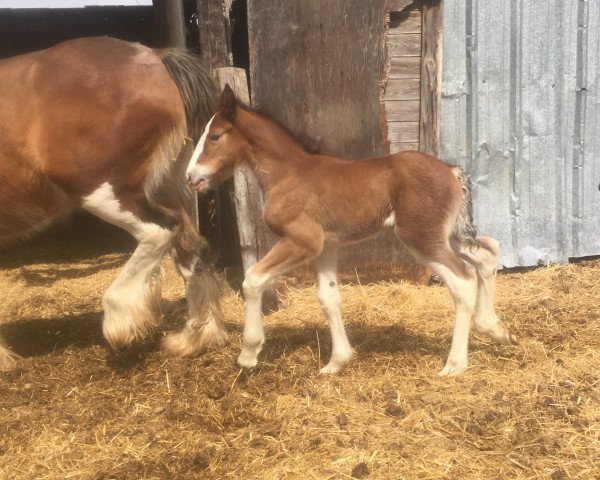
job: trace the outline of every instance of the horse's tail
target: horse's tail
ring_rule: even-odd
[[[466,174],[463,169],[457,166],[453,166],[452,171],[460,183],[463,193],[461,205],[454,226],[454,235],[461,246],[473,248],[478,247],[477,234],[477,230],[473,223],[471,185],[470,179]]]
[[[158,51],[160,58],[177,86],[183,101],[185,109],[188,136],[196,142],[198,141],[206,124],[214,112],[217,89],[214,80],[209,71],[202,65],[199,57],[178,49],[166,49]]]

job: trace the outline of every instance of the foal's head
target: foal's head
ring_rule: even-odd
[[[203,191],[216,186],[233,175],[234,167],[245,160],[246,155],[244,151],[249,145],[235,126],[235,117],[238,106],[234,93],[230,87],[226,85],[221,96],[220,109],[208,123],[190,161],[186,174],[190,188],[199,191]]]

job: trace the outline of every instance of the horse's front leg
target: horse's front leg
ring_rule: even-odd
[[[237,360],[239,367],[252,368],[257,364],[257,357],[261,350],[264,342],[264,333],[262,323],[262,313],[261,309],[263,292],[269,281],[317,256],[321,247],[310,243],[300,242],[287,238],[281,238],[265,257],[247,270],[243,284],[243,290],[246,303],[246,314],[243,335],[243,345],[242,350]]]
[[[141,195],[133,195],[117,197],[111,184],[105,183],[91,194],[83,198],[82,207],[100,218],[129,232],[137,240],[138,245],[133,254],[103,297],[104,318],[103,323],[103,334],[110,345],[115,349],[128,345],[136,339],[145,337],[156,324],[159,312],[160,288],[160,262],[174,235],[173,230],[150,219],[156,214]]]
[[[332,342],[332,349],[330,362],[319,371],[323,374],[334,374],[338,372],[346,365],[353,355],[352,349],[346,334],[342,318],[341,309],[341,297],[339,292],[337,274],[337,247],[329,247],[323,251],[319,257],[315,260],[314,264],[317,276],[317,296],[330,327]]]
[[[186,213],[174,242],[173,256],[179,270],[184,279],[186,287],[186,295],[189,317],[183,329],[179,332],[170,334],[163,340],[162,347],[174,355],[183,356],[191,356],[196,355],[212,346],[222,346],[227,340],[227,334],[223,326],[222,315],[219,303],[220,290],[217,281],[208,268],[210,263],[207,242],[199,233]]]

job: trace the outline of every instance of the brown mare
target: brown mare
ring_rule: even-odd
[[[173,50],[153,50],[138,44],[103,37],[68,41],[45,50],[0,61],[0,241],[5,244],[27,236],[80,207],[130,233],[139,242],[135,252],[104,296],[103,333],[110,345],[118,349],[146,335],[158,320],[157,297],[160,292],[159,265],[164,252],[171,251],[185,281],[189,318],[183,330],[165,338],[164,347],[175,354],[188,355],[197,353],[207,345],[224,343],[225,335],[220,316],[217,284],[205,266],[207,259],[206,243],[193,222],[195,195],[186,186],[185,172],[192,150],[213,110],[215,91],[211,78],[193,56]],[[0,370],[14,367],[14,356],[0,340]]]
[[[321,373],[336,373],[351,359],[352,351],[342,323],[340,295],[337,284],[337,246],[368,239],[386,228],[393,228],[396,235],[417,260],[431,268],[447,285],[454,300],[456,315],[450,354],[440,375],[458,375],[467,369],[468,335],[473,313],[477,329],[505,345],[517,341],[500,322],[495,312],[493,301],[499,245],[492,238],[478,237],[472,224],[470,192],[467,179],[459,167],[449,165],[429,155],[417,152],[405,152],[380,158],[351,162],[329,156],[309,154],[285,130],[266,118],[237,104],[233,92],[227,86],[222,94],[220,109],[208,123],[191,160],[187,173],[189,183],[196,191],[210,188],[231,175],[237,165],[245,165],[254,170],[264,194],[264,217],[267,224],[281,238],[265,257],[246,272],[243,288],[247,304],[242,350],[237,363],[243,367],[253,367],[265,339],[261,319],[261,296],[267,282],[306,261],[314,261],[318,284],[317,295],[330,326],[332,338],[332,355]]]

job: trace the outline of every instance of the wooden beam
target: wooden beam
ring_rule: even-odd
[[[422,36],[421,59],[421,103],[420,126],[420,150],[438,156],[440,148],[440,114],[442,66],[442,28],[443,8],[441,0],[422,0]]]
[[[155,23],[157,42],[160,47],[173,47],[186,48],[186,41],[183,6],[181,0],[153,0]]]
[[[198,16],[199,40],[200,44],[201,56],[208,66],[213,69],[232,66],[231,40],[230,24],[228,6],[232,2],[225,2],[222,0],[196,0]]]
[[[412,7],[414,3],[417,3],[417,0],[388,0],[388,3],[387,8],[388,12],[397,12],[401,11],[410,6]]]
[[[262,213],[262,193],[255,177],[250,170],[241,167],[234,172],[234,193],[233,197],[236,214],[236,221],[238,228],[241,254],[244,272],[259,259],[259,250],[257,229],[266,230]],[[217,82],[221,90],[227,83],[231,87],[239,100],[243,103],[250,105],[250,99],[245,69],[228,67],[214,70]],[[267,247],[263,246],[263,250]]]

